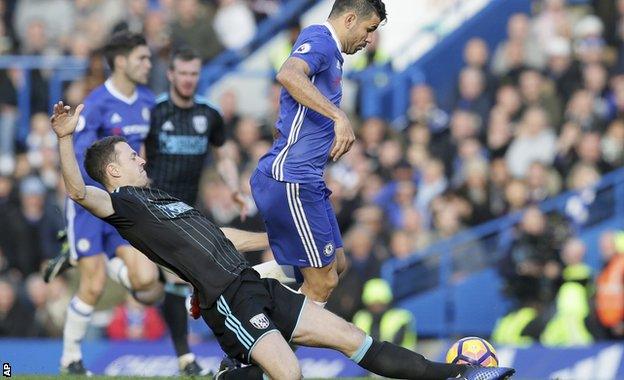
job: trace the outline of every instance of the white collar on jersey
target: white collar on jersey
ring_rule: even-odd
[[[338,38],[334,28],[333,27],[327,20],[323,25],[328,28],[331,34],[331,35],[335,42],[339,51],[342,53],[342,47],[339,39]]]
[[[116,89],[115,88],[112,82],[112,78],[111,80],[110,78],[106,80],[104,85],[111,95],[120,100],[126,103],[131,105],[132,104],[138,99],[138,91],[135,89],[134,93],[129,97],[128,97],[124,95]]]

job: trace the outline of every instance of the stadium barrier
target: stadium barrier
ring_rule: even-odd
[[[82,349],[85,366],[95,374],[113,376],[172,376],[178,374],[178,362],[170,342],[166,340],[151,342],[117,342],[100,340],[85,342]],[[0,339],[0,362],[9,364],[15,375],[33,374],[42,375],[58,374],[62,344],[61,340],[15,339]],[[364,371],[354,363],[339,353],[331,350],[302,348],[296,351],[305,377],[320,378],[351,377],[363,375]],[[206,369],[217,370],[224,355],[217,343],[213,341],[192,346],[192,350],[197,355],[199,363]]]
[[[624,344],[617,342],[609,342],[583,347],[559,349],[547,348],[537,345],[525,348],[497,347],[497,354],[501,366],[510,366],[516,368],[518,378],[527,379],[544,379],[548,378],[571,379],[589,379],[602,380],[624,378]],[[177,361],[169,341],[149,342],[119,342],[99,341],[85,343],[83,350],[85,363],[95,374],[113,376],[173,376],[177,374]],[[58,362],[62,347],[60,340],[12,339],[2,339],[0,343],[0,362],[9,366],[12,375],[47,375],[58,374]],[[305,378],[316,378],[357,377],[365,375],[364,371],[344,356],[334,351],[320,349],[300,348],[297,352]],[[197,354],[199,362],[206,368],[214,370],[218,367],[223,354],[215,341],[194,346],[193,351]],[[442,341],[437,344],[437,352],[429,357],[442,361],[450,342]]]
[[[436,243],[404,260],[391,259],[382,266],[382,276],[391,283],[398,305],[412,311],[419,335],[442,337],[471,334],[488,336],[494,327],[495,321],[509,309],[510,303],[502,294],[502,281],[495,267],[513,241],[513,228],[521,219],[522,213],[518,212],[461,232],[454,236]],[[568,192],[541,203],[540,207],[546,214],[559,215],[584,240],[588,248],[585,260],[595,270],[600,269],[601,261],[598,246],[599,234],[607,228],[622,228],[624,224],[624,168],[605,175],[595,188],[579,192]]]

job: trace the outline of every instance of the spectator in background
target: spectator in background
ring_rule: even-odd
[[[539,71],[531,69],[521,72],[519,79],[519,89],[525,109],[531,107],[542,107],[548,117],[548,124],[554,128],[558,127],[560,123],[562,110],[560,101],[551,82],[547,80]]]
[[[596,106],[600,99],[599,97],[587,90],[577,90],[572,96],[569,102],[564,116],[566,121],[567,122],[571,122],[579,126],[582,132],[603,131],[605,119]]]
[[[624,234],[620,231],[606,231],[600,235],[600,251],[602,258],[603,267],[598,275],[596,285],[595,308],[596,319],[597,324],[595,332],[598,337],[604,339],[621,339],[624,335]]]
[[[565,243],[561,252],[561,260],[564,266],[561,276],[562,283],[558,289],[554,305],[554,314],[545,327],[539,341],[546,346],[570,346],[587,345],[593,342],[593,338],[586,325],[586,320],[589,316],[590,309],[589,300],[589,285],[592,279],[591,268],[583,262],[586,251],[585,245],[579,238],[570,238]]]
[[[584,88],[593,96],[592,103],[592,108],[593,112],[599,120],[600,124],[606,122],[610,116],[610,107],[608,97],[608,73],[606,67],[599,63],[594,63],[585,66],[583,69],[583,82]],[[599,124],[598,126],[602,130],[603,125]]]
[[[511,121],[507,113],[501,108],[498,106],[491,110],[486,134],[486,146],[491,158],[495,158],[504,157],[511,143],[513,136]]]
[[[107,328],[107,335],[113,340],[157,340],[163,337],[166,332],[166,326],[157,308],[143,305],[137,301],[130,295],[127,295],[125,303],[115,308],[113,312],[113,317]]]
[[[269,60],[274,74],[276,74],[289,56],[298,37],[301,31],[301,24],[297,21],[290,26],[286,32],[286,38],[281,38],[276,46],[270,51],[269,56]]]
[[[17,35],[22,45],[26,45],[28,50],[29,39],[28,35],[33,32],[28,30],[36,23],[40,24],[41,30],[44,30],[48,42],[46,47],[54,50],[58,53],[64,48],[75,27],[74,22],[77,20],[75,10],[71,0],[19,0],[16,5],[13,23],[16,29]]]
[[[494,217],[500,217],[507,208],[506,198],[505,193],[507,184],[510,182],[511,178],[504,158],[496,158],[491,161],[489,168],[490,172],[489,177],[490,180],[488,185],[489,189],[490,206],[490,211]]]
[[[363,55],[362,53],[355,56],[355,59],[351,66],[352,70],[358,71],[362,71],[371,66],[380,66],[386,64],[390,58],[388,54],[381,49],[379,45],[380,37],[381,37],[378,31],[375,31],[372,38],[370,43],[365,47]]]
[[[591,15],[585,15],[574,27],[574,50],[581,64],[584,65],[594,63],[602,63],[605,59],[605,50],[606,44],[602,36],[604,29],[604,27],[601,21],[597,16]]]
[[[473,226],[484,222],[492,218],[490,210],[490,204],[488,182],[488,163],[482,159],[475,158],[468,161],[463,167],[463,172],[464,181],[457,191],[458,195],[467,200],[470,204],[472,210],[470,218],[466,221],[468,225]]]
[[[33,273],[26,278],[25,284],[25,288],[28,299],[33,309],[31,312],[34,314],[34,321],[33,328],[34,334],[38,337],[60,337],[62,333],[63,324],[57,325],[48,310],[47,305],[47,299],[48,295],[47,286],[39,273]]]
[[[511,122],[515,122],[519,120],[521,116],[522,106],[522,99],[518,90],[514,85],[510,84],[502,84],[498,89],[496,95],[496,106],[495,108],[499,109],[507,115]]]
[[[167,23],[167,15],[161,10],[152,10],[146,14],[143,26],[144,34],[148,46],[152,54],[151,62],[153,62],[148,84],[154,93],[158,94],[168,91],[169,85],[166,74],[170,57],[171,49],[171,34],[169,25]]]
[[[266,18],[274,15],[278,12],[281,5],[284,2],[280,0],[247,0],[248,5],[251,11],[253,12],[256,23],[260,23],[262,21]]]
[[[64,225],[59,211],[51,210],[46,201],[46,188],[38,177],[31,176],[22,180],[19,186],[20,203],[19,208],[12,208],[1,216],[3,229],[7,236],[11,236],[7,249],[10,265],[15,268],[25,277],[34,272],[39,271],[41,263],[45,260],[56,255],[60,248],[59,244],[56,239],[56,233]]]
[[[512,142],[506,154],[507,163],[511,174],[515,177],[520,178],[524,178],[528,169],[530,164],[534,161],[539,161],[549,165],[553,162],[554,156],[556,137],[549,125],[545,112],[539,107],[531,107],[525,111],[521,123],[518,127],[517,137]]]
[[[508,252],[501,262],[500,271],[505,280],[506,293],[519,304],[536,303],[544,305],[553,299],[556,289],[556,283],[561,271],[556,243],[553,239],[546,217],[538,207],[531,207],[526,210],[518,227],[517,234]]]
[[[550,80],[554,81],[557,92],[560,96],[562,101],[566,104],[576,89],[580,87],[580,82],[581,74],[579,66],[572,56],[572,51],[569,40],[563,37],[557,37],[547,42],[546,48],[547,64],[545,74]]]
[[[22,337],[33,336],[36,331],[32,314],[28,310],[20,301],[17,297],[16,290],[13,284],[7,278],[0,278],[0,337]]]
[[[561,184],[559,179],[556,174],[551,172],[549,167],[540,162],[536,161],[531,163],[528,170],[526,178],[526,183],[528,192],[528,196],[531,203],[538,203],[559,193],[561,189]]]
[[[524,66],[536,68],[542,68],[544,65],[544,56],[535,38],[531,35],[530,20],[528,16],[522,13],[518,13],[511,16],[507,23],[507,39],[498,44],[495,51],[492,62],[492,71],[496,74],[500,75],[508,72],[512,67],[512,63],[507,59],[510,57],[505,54],[510,44],[515,46],[522,47],[522,62]]]
[[[449,117],[448,113],[438,107],[431,87],[425,84],[417,84],[412,87],[410,91],[410,104],[407,113],[407,119],[410,124],[419,124],[427,127],[432,135],[436,135],[444,132],[448,130]]]
[[[459,76],[458,91],[458,95],[453,107],[455,109],[459,109],[474,113],[480,117],[480,122],[486,121],[491,105],[487,91],[486,77],[482,71],[473,67],[468,67],[461,70]]]
[[[603,153],[603,157],[606,162],[613,167],[619,167],[624,165],[624,121],[616,119],[609,126],[601,141],[601,145]]]
[[[429,150],[432,156],[441,160],[444,164],[446,176],[452,176],[455,162],[460,144],[463,140],[468,138],[477,137],[481,134],[481,124],[482,120],[476,114],[460,109],[456,109],[451,116],[450,125],[450,133],[446,133],[433,136]]]
[[[226,49],[240,49],[246,46],[254,37],[256,30],[255,20],[251,11],[242,0],[218,0],[219,5],[214,18],[214,28],[221,42]]]
[[[172,34],[172,44],[176,46],[183,45],[187,45],[199,53],[204,63],[208,62],[219,54],[223,50],[223,46],[218,36],[213,27],[214,14],[212,9],[205,5],[200,4],[198,0],[177,0],[175,3],[176,17],[171,26]]]
[[[219,99],[219,106],[223,120],[224,126],[224,130],[228,133],[232,133],[241,118],[238,108],[238,101],[236,93],[233,89],[226,89],[221,95]],[[232,137],[228,135],[227,137]]]
[[[505,213],[511,213],[519,211],[525,208],[529,203],[529,196],[528,189],[525,182],[519,179],[512,179],[506,183],[504,189],[505,193],[505,197],[506,207]]]
[[[493,99],[494,94],[497,84],[496,77],[491,72],[489,65],[490,53],[486,42],[480,38],[471,38],[464,46],[463,57],[466,67],[474,68],[482,72],[484,76],[485,85],[485,89],[484,91],[489,101]]]
[[[375,339],[391,342],[408,349],[413,349],[416,343],[416,334],[412,327],[414,323],[412,314],[406,310],[392,307],[392,303],[393,297],[391,288],[387,282],[378,278],[374,278],[366,282],[362,294],[362,302],[366,308],[357,312],[353,319],[354,324]]]
[[[112,33],[123,30],[128,30],[133,33],[141,34],[145,32],[144,25],[145,24],[149,8],[148,0],[126,0],[125,2],[127,6],[124,14],[124,18],[112,28]]]
[[[570,38],[572,31],[572,26],[574,23],[575,19],[570,10],[566,9],[566,0],[546,0],[542,2],[542,8],[534,18],[532,23],[532,27],[535,40],[540,44],[542,52],[546,50],[546,44],[554,38],[558,36],[566,37]]]
[[[95,46],[101,46],[105,43],[107,38],[115,25],[123,19],[127,9],[125,0],[74,0],[74,16],[72,19],[75,24],[72,32],[86,36],[89,41]]]

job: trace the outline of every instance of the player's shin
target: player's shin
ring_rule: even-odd
[[[86,334],[87,329],[93,313],[93,306],[86,303],[75,295],[68,306],[67,313],[63,334],[63,352],[61,360],[61,366],[66,367],[71,363],[82,359],[82,355],[80,347],[81,342]]]
[[[394,378],[417,379],[446,379],[455,377],[463,372],[466,367],[462,365],[458,365],[438,363],[427,360],[421,355],[399,346],[386,342],[380,342],[373,339],[367,335],[362,344],[358,349],[350,358],[366,370],[382,376]]]

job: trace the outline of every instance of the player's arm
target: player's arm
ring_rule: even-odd
[[[334,127],[336,135],[334,145],[330,154],[334,161],[338,160],[341,156],[348,152],[355,140],[355,136],[349,120],[345,113],[322,94],[310,80],[311,70],[307,62],[300,58],[291,56],[286,61],[281,68],[276,77],[277,80],[297,102],[321,114],[334,121]]]
[[[220,229],[224,234],[234,245],[237,251],[241,252],[258,251],[263,250],[269,247],[269,243],[267,234],[263,232],[252,232],[231,228],[224,227]]]
[[[76,157],[73,145],[73,135],[77,125],[79,116],[84,106],[80,105],[76,108],[75,112],[71,115],[71,107],[65,106],[60,102],[54,105],[54,110],[51,119],[52,128],[57,136],[58,140],[61,169],[67,193],[69,197],[87,209],[96,216],[104,218],[113,214],[114,212],[109,194],[105,191],[96,187],[85,185]]]

